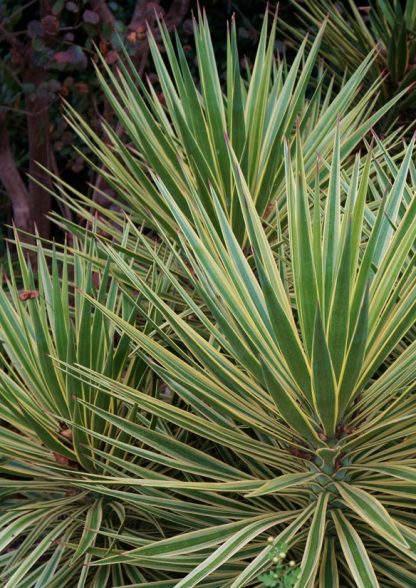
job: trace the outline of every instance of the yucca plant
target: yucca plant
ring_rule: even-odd
[[[84,215],[92,224],[86,231],[60,220],[78,236],[71,247],[36,247],[37,275],[33,273],[17,239],[22,288],[11,270],[7,289],[0,296],[0,392],[3,408],[0,427],[2,494],[0,526],[0,579],[6,588],[153,586],[157,588],[273,586],[319,587],[416,585],[414,505],[415,263],[416,202],[408,177],[414,183],[413,142],[390,155],[389,148],[398,137],[377,141],[364,156],[347,157],[391,104],[370,116],[379,81],[359,100],[356,94],[373,57],[369,58],[336,95],[319,89],[307,97],[322,29],[307,58],[303,46],[290,69],[273,57],[275,23],[268,43],[265,23],[254,69],[241,77],[233,28],[230,34],[225,97],[215,65],[207,22],[201,15],[196,31],[200,87],[192,81],[179,43],[176,54],[162,25],[166,62],[153,39],[149,39],[167,107],[157,101],[154,89],[131,76],[127,56],[104,89],[129,137],[130,145],[108,128],[110,146],[100,141],[72,111],[69,116],[96,153],[105,180],[117,190],[132,218],[95,206],[102,219],[87,211]],[[71,192],[75,211],[91,202],[63,183],[60,195]]]
[[[122,336],[130,338],[138,356],[149,365],[178,401],[167,402],[89,369],[61,364],[63,371],[91,384],[103,395],[152,417],[160,433],[151,437],[140,422],[119,416],[84,399],[77,400],[85,411],[131,439],[131,447],[123,444],[124,458],[107,455],[108,474],[80,476],[77,483],[86,490],[139,505],[146,500],[161,529],[154,527],[153,541],[116,532],[117,541],[131,541],[132,549],[114,549],[108,557],[97,551],[91,565],[99,569],[118,564],[134,566],[144,575],[146,585],[181,587],[200,586],[227,587],[296,585],[300,588],[339,586],[415,586],[416,577],[416,541],[414,485],[416,474],[414,454],[416,345],[414,336],[416,200],[406,178],[415,176],[412,141],[399,168],[386,154],[387,174],[379,174],[386,191],[373,212],[366,205],[373,154],[365,154],[363,169],[358,154],[352,175],[345,177],[340,166],[340,131],[334,141],[328,185],[306,180],[301,140],[297,141],[295,162],[286,147],[287,232],[279,237],[280,249],[274,254],[232,146],[228,143],[228,153],[254,261],[250,264],[212,187],[211,195],[217,217],[214,224],[197,192],[193,193],[191,222],[160,178],[153,178],[179,227],[180,248],[165,234],[164,240],[187,276],[187,289],[133,225],[128,228],[146,248],[163,274],[199,324],[198,328],[166,302],[127,262],[128,254],[102,244],[102,250],[124,277],[124,295],[139,290],[165,319],[153,337],[86,293],[86,299],[107,317]],[[148,459],[156,465],[169,458],[169,468],[160,479],[133,464],[136,444],[144,444],[159,454]],[[152,500],[152,493],[163,489],[165,502]],[[103,438],[88,426],[86,432],[92,438]]]
[[[134,408],[130,411],[125,404],[99,392],[88,382],[80,383],[72,374],[64,374],[57,364],[57,360],[95,370],[110,378],[159,396],[157,383],[141,358],[130,355],[130,339],[125,336],[118,337],[113,326],[85,299],[85,294],[93,295],[111,310],[119,312],[124,318],[151,333],[158,321],[157,312],[144,302],[148,320],[137,322],[137,308],[142,305],[140,293],[126,299],[109,275],[108,263],[94,269],[85,258],[94,254],[94,243],[77,247],[76,240],[72,249],[52,250],[37,246],[37,273],[35,277],[17,238],[19,266],[15,276],[11,261],[6,272],[7,286],[0,296],[0,396],[2,408],[0,418],[0,467],[1,485],[0,522],[0,582],[3,587],[104,586],[141,581],[143,576],[127,565],[98,570],[88,568],[93,547],[107,554],[119,543],[113,533],[134,525],[134,532],[142,531],[143,538],[154,523],[145,509],[121,500],[106,500],[97,493],[83,490],[75,482],[84,471],[92,474],[107,473],[106,452],[116,458],[125,456],[124,450],[114,446],[113,442],[129,444],[131,439],[83,408],[77,399],[87,401],[99,408],[151,427],[151,423]],[[145,277],[161,293],[165,291],[165,280],[146,270]],[[136,464],[147,464],[147,453],[138,450]],[[85,430],[92,429],[104,439],[92,438]]]
[[[414,85],[416,78],[416,3],[412,0],[371,0],[368,5],[360,7],[352,0],[342,4],[329,0],[291,0],[304,29],[294,27],[282,22],[282,28],[290,32],[299,44],[303,41],[304,30],[317,29],[324,17],[328,15],[328,21],[321,45],[322,56],[340,82],[346,70],[353,73],[370,51],[377,50],[377,56],[367,74],[367,83],[372,83],[383,74],[384,80],[380,87],[379,106],[404,89],[409,89],[406,98],[398,102],[381,122],[385,131],[397,116],[405,122],[412,122],[416,104],[416,96]]]
[[[244,219],[231,166],[227,156],[227,139],[231,143],[260,215],[269,224],[276,226],[276,199],[283,212],[285,208],[284,160],[283,137],[287,138],[292,150],[296,127],[304,141],[305,175],[313,176],[317,149],[324,158],[330,155],[337,118],[341,118],[342,131],[341,156],[343,160],[351,154],[369,130],[389,109],[399,96],[376,111],[373,107],[382,81],[380,76],[360,98],[361,87],[376,57],[375,52],[368,54],[338,91],[324,85],[325,73],[317,59],[320,44],[325,33],[325,22],[308,50],[304,39],[290,67],[275,55],[276,18],[270,25],[266,13],[254,66],[241,73],[234,20],[228,35],[226,72],[224,81],[218,71],[206,16],[200,14],[195,29],[198,80],[194,80],[180,41],[172,42],[164,25],[160,25],[161,49],[149,32],[149,43],[158,79],[157,88],[140,80],[126,54],[115,72],[103,63],[106,78],[97,70],[105,96],[114,111],[123,134],[117,133],[103,120],[107,141],[102,140],[73,109],[67,108],[67,119],[98,159],[92,164],[117,194],[116,203],[122,206],[138,221],[150,222],[149,209],[157,222],[172,235],[176,236],[176,224],[152,177],[154,173],[161,178],[188,219],[192,219],[191,213],[193,193],[197,191],[212,221],[218,223],[210,189],[211,183],[240,244],[247,241]],[[89,199],[81,197],[84,206],[96,206]],[[74,195],[73,189],[67,186],[66,191]]]

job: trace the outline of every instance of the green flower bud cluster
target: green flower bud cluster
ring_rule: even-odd
[[[270,536],[267,541],[270,548],[268,553],[268,557],[271,561],[271,565],[270,569],[259,576],[258,579],[266,588],[292,588],[295,586],[299,573],[299,567],[293,559],[287,561],[287,557],[288,545],[277,542],[274,536]]]

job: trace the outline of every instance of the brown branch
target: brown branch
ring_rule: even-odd
[[[49,233],[49,221],[47,217],[51,207],[51,197],[48,191],[52,186],[51,178],[47,171],[41,168],[40,165],[50,170],[51,165],[50,156],[51,150],[50,139],[49,102],[47,98],[39,96],[35,93],[26,96],[26,109],[28,113],[27,120],[29,151],[29,174],[33,179],[29,179],[29,192],[31,200],[34,204],[33,219],[41,236],[47,237]],[[27,66],[22,76],[24,83],[31,83],[37,88],[46,78],[46,69],[33,65],[30,49],[27,56]]]
[[[50,168],[51,158],[49,111],[49,100],[36,94],[36,90],[40,84],[46,80],[47,73],[44,68],[34,65],[31,44],[24,44],[18,41],[15,34],[8,32],[0,23],[0,36],[6,40],[19,55],[22,65],[21,78],[24,83],[34,84],[35,92],[27,95],[25,100],[29,150],[29,173],[36,181],[29,179],[27,186],[20,174],[11,150],[6,118],[4,109],[0,109],[0,179],[4,186],[12,205],[14,225],[18,228],[32,233],[36,227],[41,236],[49,237],[49,222],[47,215],[51,207],[51,197],[48,191],[52,184],[48,173],[39,167],[38,163],[46,168]],[[40,0],[40,17],[45,16],[51,12],[52,0]],[[37,181],[43,184],[38,186]]]
[[[90,4],[92,8],[99,16],[102,23],[114,26],[115,21],[115,17],[109,8],[105,0],[91,0]]]
[[[3,109],[0,109],[0,180],[4,186],[12,206],[13,216],[16,227],[29,232],[33,232],[33,225],[32,204],[29,192],[19,172],[15,161],[12,154],[10,144],[5,113]]]
[[[16,34],[9,31],[0,23],[0,40],[4,39],[6,41],[10,44],[9,45],[18,50],[22,50],[23,45],[22,44],[17,38]]]

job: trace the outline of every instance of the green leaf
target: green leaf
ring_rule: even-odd
[[[325,532],[327,521],[327,507],[329,496],[327,493],[322,493],[319,497],[316,503],[313,519],[311,523],[301,564],[301,570],[300,575],[297,581],[297,586],[306,586],[313,582],[316,575],[321,557],[321,553],[324,540]]]
[[[324,332],[324,328],[321,314],[319,306],[317,307],[316,314],[313,338],[312,367],[312,374],[314,401],[315,406],[321,420],[324,429],[328,436],[334,436],[338,413],[338,398],[333,368],[330,353]]]
[[[254,491],[249,493],[247,497],[266,495],[280,492],[280,491],[300,485],[303,485],[314,480],[317,474],[311,473],[296,473],[292,474],[285,474],[267,482]]]
[[[90,546],[94,545],[102,523],[103,511],[102,499],[98,499],[88,510],[85,520],[85,524],[82,535],[75,552],[73,556],[73,560],[84,555]]]
[[[327,537],[324,542],[322,557],[322,562],[320,566],[319,584],[319,588],[339,588],[339,574],[336,556],[336,551],[334,539],[331,537]]]
[[[320,440],[308,417],[299,405],[296,399],[284,384],[277,373],[264,358],[260,358],[261,360],[266,386],[282,417],[294,430],[298,434],[302,435],[307,439],[311,441],[320,443]]]
[[[384,539],[405,549],[409,549],[409,545],[403,536],[395,522],[384,507],[379,500],[367,492],[363,490],[346,483],[338,483],[337,487],[342,498],[349,507],[357,514]]]
[[[245,545],[254,539],[259,535],[274,525],[278,520],[275,515],[268,518],[268,520],[249,524],[242,530],[237,532],[200,564],[189,574],[177,583],[177,588],[186,588],[194,586],[230,559],[234,554],[239,552]]]
[[[378,587],[379,584],[369,557],[362,540],[352,525],[341,511],[333,511],[332,516],[345,559],[356,583],[359,588]]]

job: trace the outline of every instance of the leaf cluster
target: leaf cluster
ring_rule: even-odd
[[[361,96],[358,92],[375,55],[371,55],[337,91],[314,85],[318,47],[325,33],[324,25],[308,52],[306,40],[291,68],[274,56],[275,21],[264,24],[253,69],[241,73],[233,22],[228,36],[227,83],[221,86],[206,18],[200,13],[195,25],[199,83],[194,83],[179,40],[174,44],[161,23],[164,55],[150,35],[149,41],[165,97],[165,106],[156,99],[152,84],[144,84],[122,59],[117,75],[109,69],[100,82],[129,138],[123,140],[108,127],[106,143],[68,106],[68,121],[101,160],[103,177],[117,192],[123,212],[98,206],[67,183],[57,181],[56,194],[89,222],[86,228],[55,217],[72,235],[72,245],[27,244],[38,269],[34,272],[16,235],[22,287],[10,266],[6,290],[0,294],[0,393],[3,408],[0,429],[2,492],[0,535],[2,584],[7,588],[132,586],[238,588],[263,585],[305,588],[414,586],[416,578],[415,471],[415,248],[416,218],[414,140],[407,142],[398,129],[386,138],[367,140],[369,129],[397,100],[378,109],[375,105],[380,79]]]

